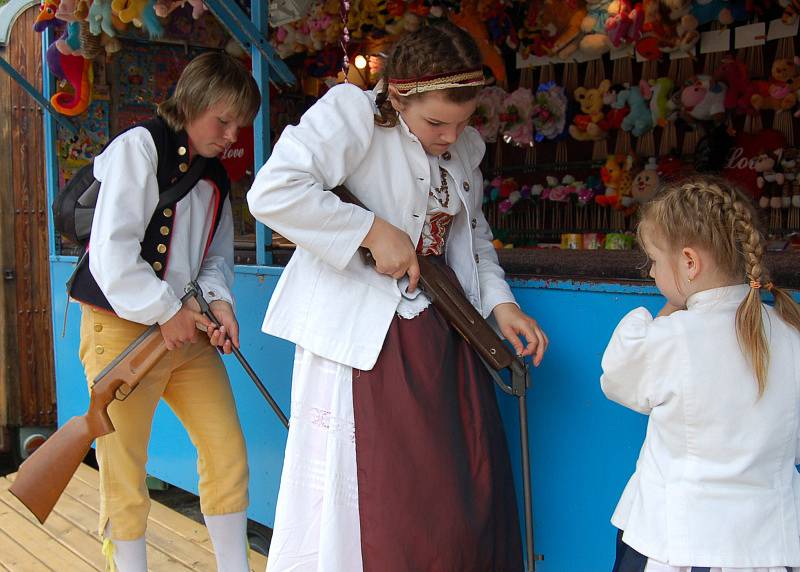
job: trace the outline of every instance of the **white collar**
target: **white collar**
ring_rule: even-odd
[[[750,288],[749,284],[738,284],[736,285],[715,288],[706,290],[692,294],[687,300],[687,309],[695,309],[720,303],[731,303],[740,304],[749,292]]]

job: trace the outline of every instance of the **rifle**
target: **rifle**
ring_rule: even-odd
[[[460,289],[443,270],[442,263],[432,257],[417,255],[420,272],[419,284],[432,303],[461,336],[473,347],[502,391],[518,398],[525,526],[526,560],[526,571],[535,572],[535,561],[543,560],[543,556],[537,555],[534,551],[531,481],[528,441],[528,427],[526,393],[531,384],[529,368],[522,359],[512,354],[508,347],[469,301]],[[330,190],[344,201],[368,210],[366,206],[343,185]],[[365,264],[374,266],[375,262],[368,249],[361,247],[360,253]],[[505,383],[498,372],[507,368],[511,374],[511,384]]]
[[[88,453],[94,440],[115,431],[107,409],[114,399],[124,400],[168,351],[158,325],[154,324],[147,329],[98,374],[92,383],[89,410],[83,415],[74,417],[56,431],[21,465],[9,491],[23,503],[36,517],[40,523],[44,523],[80,464]],[[182,303],[197,295],[194,288],[187,288]]]

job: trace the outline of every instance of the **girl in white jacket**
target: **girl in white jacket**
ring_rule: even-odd
[[[603,357],[602,389],[610,399],[649,416],[647,432],[637,465],[611,520],[619,530],[615,572],[687,572],[701,569],[716,572],[784,572],[800,565],[800,477],[795,469],[800,449],[800,309],[790,296],[772,283],[763,260],[765,245],[751,200],[725,180],[703,177],[669,185],[642,210],[639,239],[651,262],[650,273],[667,302],[655,320],[644,307],[631,311],[617,327]],[[765,289],[774,300],[774,307],[763,304],[760,296]]]
[[[484,316],[493,316],[518,353],[541,361],[547,340],[533,319],[523,314],[515,303],[490,242],[492,234],[482,213],[482,177],[478,167],[485,149],[481,138],[468,124],[484,81],[479,50],[468,34],[448,23],[420,29],[399,41],[387,58],[382,91],[373,94],[348,84],[334,87],[302,117],[299,126],[286,128],[247,196],[253,216],[293,241],[298,247],[281,277],[266,314],[264,331],[297,344],[293,378],[291,421],[268,567],[269,571],[297,571],[522,570],[520,534],[508,453],[491,381],[478,357],[416,288],[419,272],[416,254],[444,257],[468,298]],[[345,184],[370,210],[343,203],[327,189]],[[377,268],[365,265],[356,251],[362,246],[371,250]]]

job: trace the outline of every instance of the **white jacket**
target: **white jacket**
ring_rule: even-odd
[[[374,214],[343,202],[327,190],[343,183],[374,213],[407,232],[415,245],[422,231],[431,181],[429,162],[419,141],[403,123],[391,129],[374,125],[374,94],[345,83],[332,89],[304,114],[298,126],[286,127],[266,164],[261,168],[246,198],[253,216],[299,246],[283,273],[270,302],[262,331],[288,340],[320,356],[362,370],[373,368],[401,296],[396,280],[364,265],[356,252],[372,225]],[[486,147],[476,131],[468,127],[450,149],[450,159],[441,162],[455,179],[458,196],[465,206],[452,222],[446,252],[447,262],[457,275],[469,299],[486,317],[498,303],[514,301],[491,242],[491,232],[481,210],[483,187],[479,165]]]
[[[234,277],[233,266],[233,227],[230,200],[226,197],[217,231],[207,249],[208,240],[212,231],[216,202],[214,185],[202,178],[189,193],[177,203],[164,280],[159,279],[151,267],[141,256],[140,244],[159,199],[159,189],[156,177],[158,154],[151,133],[145,127],[135,127],[116,138],[94,161],[93,175],[102,183],[95,211],[90,239],[90,270],[101,290],[118,316],[127,320],[149,325],[155,323],[164,324],[181,308],[180,299],[188,282],[196,278],[209,302],[221,299],[233,304],[231,291]]]
[[[609,398],[625,406],[650,416],[646,436],[634,474],[626,487],[611,522],[624,531],[623,542],[649,557],[676,566],[742,567],[800,566],[800,477],[796,471],[800,442],[800,333],[781,320],[772,308],[763,306],[770,360],[766,392],[758,400],[756,379],[736,340],[735,312],[749,290],[748,284],[704,291],[689,297],[687,310],[654,320],[644,307],[631,311],[617,327],[603,357],[602,389]]]

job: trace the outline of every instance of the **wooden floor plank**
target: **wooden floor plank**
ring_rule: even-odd
[[[0,568],[12,572],[52,571],[52,569],[46,565],[14,540],[8,533],[0,529]]]
[[[41,526],[24,506],[6,490],[16,475],[12,474],[0,479],[0,533],[6,531],[6,537],[0,536],[0,571],[23,572],[45,570],[59,570],[81,571],[102,570],[105,563],[97,531],[99,504],[99,475],[94,469],[82,464],[45,524]],[[147,539],[148,547],[148,568],[154,572],[206,571],[215,572],[216,564],[211,543],[205,526],[154,501],[148,521]],[[251,550],[250,567],[253,572],[263,572],[266,566],[266,557]]]
[[[91,572],[94,568],[50,535],[48,531],[40,526],[29,521],[4,501],[11,495],[6,491],[0,497],[0,528],[11,533],[16,541],[34,551],[38,558],[47,563],[58,563],[55,569],[60,570],[69,570],[73,572]]]

